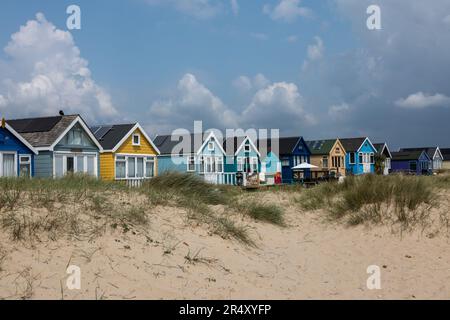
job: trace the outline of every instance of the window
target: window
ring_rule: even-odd
[[[206,157],[206,173],[212,173],[213,171],[213,158],[209,157]]]
[[[0,176],[5,177],[12,177],[16,176],[16,155],[13,153],[0,153]]]
[[[19,176],[22,177],[30,177],[31,175],[31,156],[20,156],[19,159]]]
[[[66,158],[66,173],[75,173],[75,166],[74,157],[69,156],[67,157]]]
[[[140,146],[140,135],[138,134],[134,134],[132,138],[133,140],[133,146]]]
[[[349,162],[351,164],[355,164],[356,160],[355,153],[353,152],[349,154],[349,159],[350,157]]]
[[[324,168],[328,168],[329,166],[328,157],[323,157],[322,162],[322,167]]]
[[[69,132],[67,136],[67,143],[70,145],[82,145],[82,138],[83,132],[82,134],[82,129],[78,127],[77,127],[75,128],[74,128],[70,131]]]
[[[250,152],[251,148],[250,150],[250,145],[248,144],[247,143],[244,147],[244,151],[246,152]]]
[[[126,157],[124,156],[120,156],[116,157],[116,166],[115,164],[116,170],[116,179],[125,179],[126,177]]]
[[[194,172],[195,170],[195,157],[193,156],[189,156],[188,159],[188,164],[187,164],[188,166],[187,171],[190,172]]]
[[[216,160],[217,170],[218,173],[223,173],[224,169],[223,171],[223,159],[222,157],[218,157]]]
[[[253,157],[250,159],[251,171],[254,173],[258,172],[258,159],[257,157]]]
[[[138,178],[143,178],[144,176],[144,158],[137,158],[136,161],[137,165],[136,176]]]
[[[214,141],[213,143],[212,141],[208,143],[208,151],[214,151],[215,149]]]
[[[237,171],[239,172],[243,172],[244,170],[244,159],[242,157],[238,157],[237,160]]]
[[[370,163],[373,164],[375,163],[374,153],[371,153],[370,156]]]
[[[130,178],[135,178],[136,176],[136,158],[132,157],[129,157],[127,161],[128,166],[128,170],[127,177]]]
[[[340,154],[341,152],[340,148],[338,146],[335,150],[336,155],[337,154]]]
[[[411,161],[409,166],[411,171],[417,171],[417,163],[415,161]]]
[[[288,158],[283,158],[281,162],[283,167],[288,167],[290,166],[290,162]]]
[[[364,163],[364,154],[363,153],[359,153],[359,162],[360,164]]]
[[[150,178],[154,177],[154,172],[155,172],[154,168],[155,162],[153,158],[146,158],[145,163],[145,176],[146,178]]]

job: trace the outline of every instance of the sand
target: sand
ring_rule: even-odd
[[[61,240],[30,244],[12,241],[5,232],[0,231],[0,292],[1,299],[232,299],[450,299],[450,243],[446,231],[431,235],[426,232],[416,232],[399,235],[386,226],[369,227],[365,226],[352,227],[324,221],[322,211],[304,212],[290,201],[288,194],[276,193],[270,195],[268,200],[277,202],[285,208],[288,226],[283,228],[247,219],[241,221],[249,226],[250,234],[257,244],[256,248],[246,246],[238,242],[211,234],[206,227],[187,224],[181,209],[158,207],[150,216],[150,226],[146,233],[124,233],[120,230],[112,230],[91,241],[77,240],[73,241]],[[70,264],[81,268],[81,290],[68,290],[66,269]],[[368,290],[366,283],[369,275],[366,270],[372,264],[381,268],[381,290]],[[267,194],[260,195],[267,200]]]

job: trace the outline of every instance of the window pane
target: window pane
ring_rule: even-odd
[[[149,178],[154,177],[154,161],[146,161],[146,177]]]
[[[31,175],[31,164],[20,164],[20,166],[19,171],[20,169],[19,175],[22,177],[30,177]]]
[[[142,158],[137,158],[137,177],[139,178],[143,178],[144,176],[144,159]]]
[[[15,176],[14,164],[14,160],[15,156],[12,154],[3,154],[3,176],[7,177],[11,177]]]
[[[95,164],[96,158],[93,156],[88,156],[87,159],[87,173],[92,176],[96,176],[95,168]]]
[[[69,173],[73,173],[74,171],[74,158],[72,157],[67,157],[66,160],[66,172]]]
[[[55,173],[56,177],[63,177],[64,174],[63,169],[63,157],[61,156],[55,156]]]
[[[126,162],[124,161],[116,161],[116,178],[118,179],[122,179],[126,178]]]
[[[84,173],[84,156],[77,156],[77,173]]]
[[[132,158],[128,158],[128,178],[135,178],[136,174],[135,165],[135,159],[133,156]]]
[[[204,167],[205,163],[204,162],[204,158],[202,157],[200,158],[199,167],[199,171],[200,173],[204,173]]]

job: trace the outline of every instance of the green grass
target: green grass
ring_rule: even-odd
[[[241,203],[236,205],[236,210],[256,220],[269,223],[280,226],[285,226],[284,216],[284,212],[282,208],[274,204],[261,203],[254,200],[249,201]]]
[[[387,223],[400,224],[404,230],[418,224],[424,224],[428,222],[430,209],[438,205],[437,194],[436,177],[423,177],[396,175],[385,176],[368,175],[357,177],[347,177],[343,184],[326,183],[307,191],[295,201],[307,210],[325,209],[329,214],[329,218],[337,220],[343,219],[352,225],[367,223],[382,224]]]

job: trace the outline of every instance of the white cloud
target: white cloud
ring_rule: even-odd
[[[296,35],[291,35],[287,37],[286,40],[287,41],[290,43],[294,43],[298,41],[299,39],[300,38]]]
[[[7,104],[7,102],[5,98],[1,95],[0,96],[0,108],[2,108],[6,106]]]
[[[328,109],[328,114],[331,118],[336,119],[341,118],[346,112],[350,111],[350,106],[346,103],[342,103],[342,104],[330,106],[329,111]]]
[[[448,25],[450,25],[450,15],[446,15],[448,16],[444,17],[443,22]]]
[[[268,40],[269,36],[267,34],[263,33],[257,33],[253,32],[249,34],[251,35],[250,36],[256,39],[261,40],[263,41]]]
[[[400,99],[395,102],[396,105],[400,107],[414,109],[419,109],[437,106],[450,106],[450,97],[442,94],[436,94],[432,95],[421,92],[416,92],[418,93],[412,94],[405,99]]]
[[[180,12],[191,16],[198,19],[209,19],[214,17],[221,12],[223,7],[221,3],[216,1],[216,2],[209,0],[147,0],[147,3],[154,5],[165,5],[173,7],[176,10]]]
[[[158,128],[167,130],[176,127],[181,128],[185,128],[191,124],[196,120],[200,120],[204,121],[206,126],[236,128],[236,114],[231,110],[216,96],[192,74],[187,73],[179,81],[176,89],[169,98],[157,101],[152,104],[150,108],[150,116]]]
[[[312,44],[307,47],[307,58],[304,62],[303,66],[303,70],[307,69],[311,62],[317,61],[322,59],[324,55],[325,47],[323,41],[320,37],[316,36],[314,39],[315,43]]]
[[[289,124],[290,128],[297,126],[311,125],[315,123],[314,117],[306,113],[304,109],[304,102],[302,97],[299,92],[298,87],[292,83],[281,82],[274,83],[256,92],[251,102],[243,112],[243,120],[247,123],[255,127],[276,128],[285,128]]]
[[[240,8],[239,5],[238,0],[229,0],[231,1],[231,5],[232,11],[235,16],[239,15]]]
[[[308,8],[300,6],[300,0],[280,0],[278,4],[274,7],[268,4],[263,6],[263,12],[268,15],[274,20],[284,21],[287,22],[291,22],[295,21],[299,17],[306,17],[311,15],[311,10]]]
[[[117,112],[111,102],[111,98],[107,92],[95,83],[91,76],[87,61],[80,56],[80,51],[76,46],[70,33],[56,28],[53,24],[47,21],[42,13],[38,13],[35,20],[28,21],[19,31],[11,36],[11,40],[5,48],[8,59],[5,70],[0,69],[0,93],[2,97],[2,104],[7,106],[7,112],[10,116],[47,115],[57,114],[62,108],[66,113],[83,113],[89,121],[100,118],[105,119],[116,116]]]
[[[233,86],[241,92],[248,92],[254,89],[258,90],[267,86],[271,83],[270,82],[263,74],[259,73],[252,78],[248,77],[249,76],[242,75],[237,78],[233,81]]]

